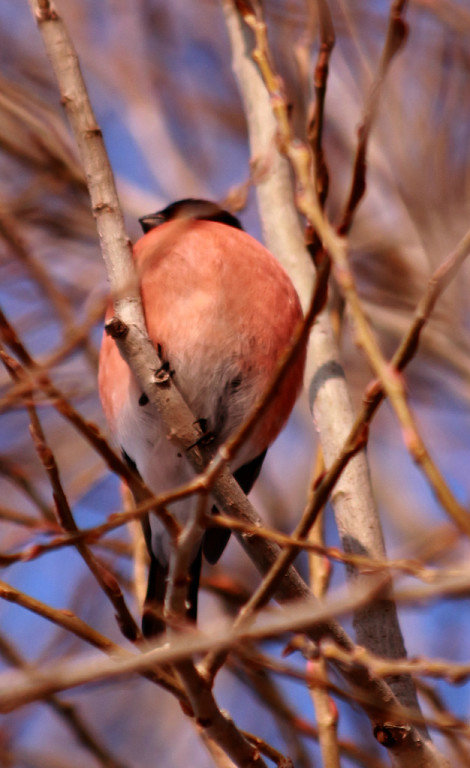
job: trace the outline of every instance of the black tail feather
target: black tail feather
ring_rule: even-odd
[[[145,600],[142,621],[142,630],[145,637],[149,638],[161,634],[165,629],[165,623],[163,619],[163,612],[168,574],[168,565],[162,565],[151,551],[151,535],[148,520],[144,518],[143,525],[144,534],[150,553],[150,563],[147,592]],[[186,615],[189,621],[197,622],[198,593],[203,552],[205,557],[210,564],[216,564],[230,538],[231,533],[229,529],[215,527],[206,529],[202,545],[199,549],[197,555],[190,568],[187,599],[188,605]],[[256,458],[239,468],[233,475],[244,492],[249,493],[260,472],[266,453],[266,450]],[[218,514],[217,508],[213,507],[212,514]],[[125,455],[126,461],[130,459]]]
[[[142,619],[142,629],[144,637],[149,638],[157,636],[166,630],[163,616],[164,603],[169,571],[168,565],[162,565],[155,556],[151,555],[147,590]],[[198,593],[202,560],[202,548],[200,547],[198,553],[189,570],[189,576],[186,617],[190,621],[197,622]]]
[[[161,634],[165,629],[165,623],[163,619],[163,610],[168,574],[168,566],[161,564],[155,556],[151,554],[147,591],[145,599],[142,620],[142,630],[144,637],[149,638]]]

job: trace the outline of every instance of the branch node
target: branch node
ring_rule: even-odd
[[[154,383],[160,386],[168,386],[174,371],[171,370],[168,361],[166,361],[154,372],[153,379]]]
[[[393,724],[394,723],[383,723],[374,727],[374,736],[381,745],[387,748],[392,748],[396,747],[406,739],[411,730],[409,726]]]
[[[87,129],[84,132],[84,136],[88,138],[90,138],[97,137],[102,138],[102,133],[101,129],[97,126],[93,126],[95,127]]]
[[[50,21],[58,21],[58,16],[55,9],[51,8],[49,0],[38,0],[38,9],[36,13],[36,17],[39,23]]]
[[[92,207],[93,214],[99,214],[105,212],[110,213],[114,213],[114,209],[107,203],[103,202],[99,202],[101,203],[98,203]],[[92,131],[91,131],[92,134],[94,132]]]
[[[197,721],[197,725],[204,729],[205,729],[209,728],[212,724],[212,720],[209,718],[197,718],[196,723]]]
[[[126,337],[129,331],[129,327],[119,318],[115,316],[109,321],[105,323],[105,330],[106,334],[110,336],[114,339],[122,339]]]

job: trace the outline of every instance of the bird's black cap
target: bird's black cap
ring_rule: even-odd
[[[199,199],[187,198],[175,202],[158,212],[141,217],[139,221],[143,230],[144,234],[166,222],[176,219],[190,219],[205,220],[217,222],[242,230],[244,229],[237,217],[236,217],[213,202]]]

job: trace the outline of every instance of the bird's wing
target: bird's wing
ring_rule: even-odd
[[[203,553],[207,561],[211,564],[215,564],[222,554],[229,540],[231,533],[230,529],[217,527],[213,527],[206,530],[203,541]],[[266,449],[254,459],[248,462],[234,472],[234,476],[240,486],[246,495],[249,493],[258,477],[267,452]],[[219,510],[214,506],[212,509],[212,514],[217,515]]]

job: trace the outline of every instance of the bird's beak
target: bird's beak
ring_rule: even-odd
[[[139,218],[139,222],[141,226],[144,233],[145,234],[162,224],[165,220],[160,213],[152,213]]]

